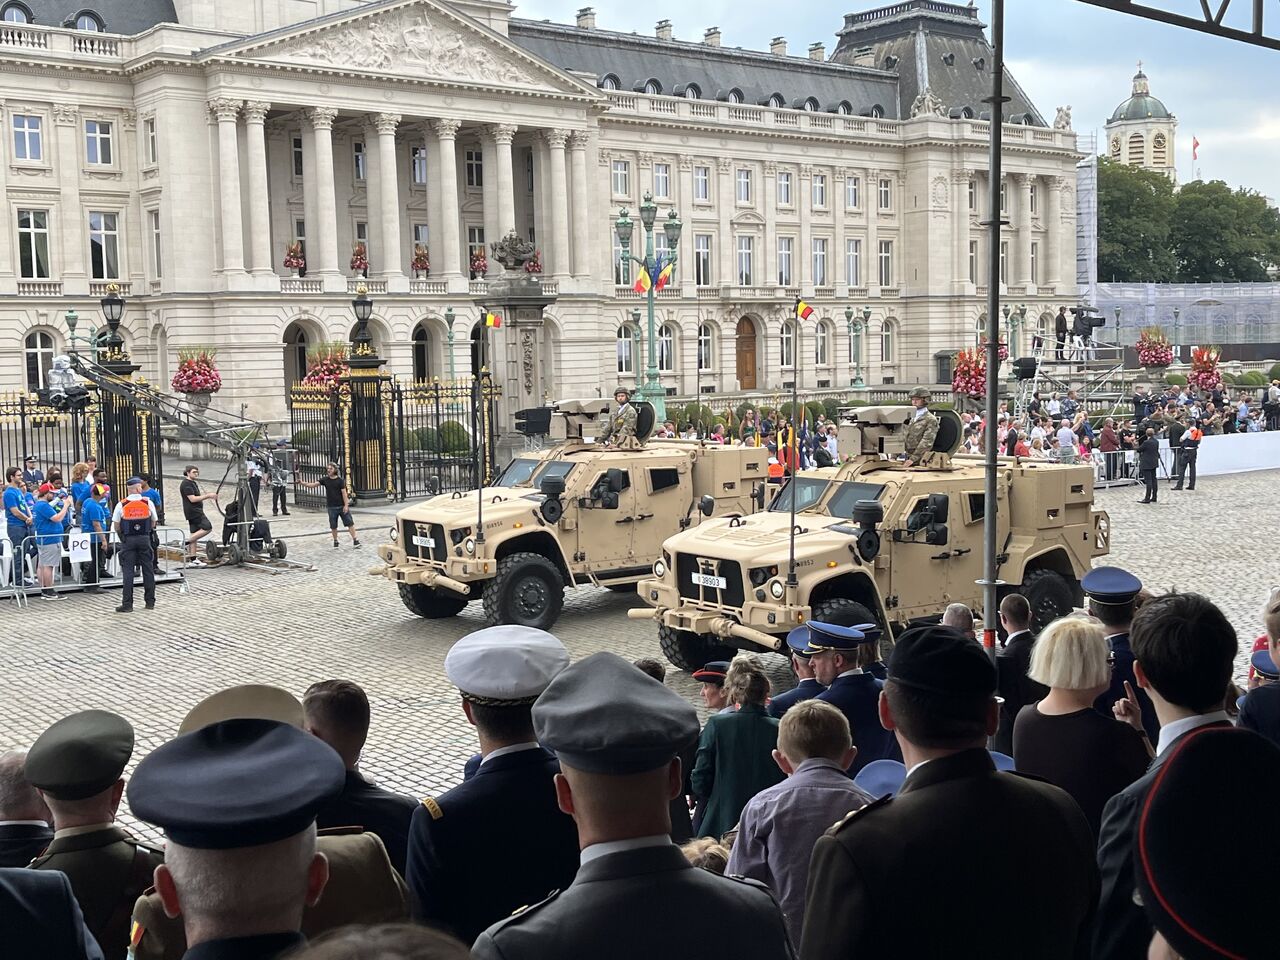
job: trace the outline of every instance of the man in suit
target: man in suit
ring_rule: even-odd
[[[24,460],[24,467],[22,473],[23,480],[27,483],[28,488],[34,491],[45,482],[45,473],[37,468],[38,461],[36,455],[27,455]]]
[[[134,731],[126,719],[108,711],[90,710],[68,716],[50,726],[31,747],[26,760],[26,777],[39,791],[54,817],[55,834],[43,854],[31,862],[32,869],[63,871],[70,881],[87,925],[108,960],[121,960],[129,944],[131,911],[137,897],[149,886],[154,868],[163,861],[163,853],[141,843],[114,822],[125,787],[123,771],[133,753]]]
[[[52,815],[38,792],[25,777],[26,752],[22,751],[9,751],[0,756],[0,867],[25,867],[44,850],[53,837]]]
[[[1148,773],[1112,798],[1104,808],[1097,851],[1102,887],[1093,945],[1094,960],[1128,960],[1145,955],[1152,936],[1152,925],[1135,897],[1134,865],[1138,822],[1147,794],[1161,774],[1162,765],[1184,737],[1201,727],[1231,725],[1223,703],[1237,651],[1237,638],[1233,626],[1216,606],[1199,594],[1173,593],[1149,599],[1133,619],[1131,639],[1136,683],[1149,694],[1160,724],[1156,755]],[[1140,711],[1132,696],[1116,711],[1118,716],[1140,729]]]
[[[1000,709],[1000,724],[992,745],[996,751],[1013,756],[1013,728],[1018,712],[1026,705],[1041,700],[1049,691],[1041,684],[1029,678],[1028,674],[1035,637],[1031,631],[1032,615],[1028,601],[1023,595],[1014,593],[1004,596],[999,607],[1000,622],[1006,632],[1006,643],[996,658],[999,694],[1003,699]]]
[[[1138,502],[1146,504],[1158,502],[1158,484],[1157,473],[1159,465],[1159,444],[1155,436],[1155,428],[1147,427],[1143,436],[1137,447],[1139,474],[1145,485],[1145,491],[1144,498]]]
[[[815,678],[810,654],[806,650],[809,638],[808,626],[800,626],[788,633],[787,644],[790,653],[792,668],[798,679],[797,685],[792,689],[773,696],[768,704],[767,711],[770,716],[779,719],[795,704],[816,697],[826,689]]]
[[[6,955],[16,957],[40,957],[44,960],[103,960],[103,954],[85,925],[79,906],[66,875],[56,872],[37,872],[13,868],[0,868],[0,922]]]
[[[883,684],[869,670],[876,659],[880,632],[872,623],[851,627],[815,621],[810,621],[808,650],[816,679],[828,688],[815,698],[829,703],[841,711],[849,722],[856,753],[848,772],[851,777],[872,761],[883,759],[902,760],[901,755],[891,733],[880,725],[876,708]]]
[[[1137,597],[1143,585],[1136,576],[1118,567],[1106,566],[1092,569],[1081,579],[1081,586],[1087,596],[1089,613],[1103,624],[1106,640],[1110,649],[1111,685],[1095,702],[1095,709],[1110,717],[1116,704],[1128,698],[1131,691],[1136,698],[1142,720],[1142,726],[1150,743],[1155,743],[1159,733],[1159,722],[1150,697],[1137,683],[1133,668],[1134,655],[1130,645],[1130,632]]]
[[[486,929],[472,948],[475,960],[609,957],[613,960],[650,960],[657,957],[691,955],[690,931],[701,929],[714,917],[714,935],[700,939],[694,951],[701,960],[787,960],[794,957],[779,906],[765,887],[755,881],[722,876],[692,867],[669,837],[668,803],[682,788],[679,751],[699,735],[697,714],[681,697],[611,653],[596,653],[567,668],[550,684],[532,709],[538,741],[557,753],[562,768],[554,783],[559,806],[577,822],[582,866],[569,888]]]
[[[1072,797],[1053,785],[997,771],[984,744],[997,727],[996,671],[982,648],[951,628],[939,626],[909,628],[896,641],[879,706],[881,721],[898,739],[909,774],[899,792],[851,813],[816,842],[810,867],[801,959],[824,960],[887,956],[1060,960],[1086,957],[1098,885],[1090,827]],[[988,898],[1000,887],[999,934],[994,936]],[[923,922],[919,898],[921,890],[933,891]]]
[[[1267,649],[1254,651],[1251,661],[1255,671],[1259,676],[1269,676],[1271,682],[1257,686],[1248,693],[1240,708],[1239,725],[1258,733],[1280,746],[1280,682],[1276,682],[1275,676],[1280,670],[1280,588],[1275,588],[1263,609],[1263,616],[1267,640]]]
[[[409,836],[406,879],[412,894],[415,920],[448,929],[469,945],[489,925],[571,883],[577,870],[577,834],[572,820],[558,807],[553,779],[560,768],[555,758],[535,736],[531,714],[533,701],[569,663],[569,654],[557,638],[540,629],[504,624],[471,633],[454,644],[445,659],[445,672],[462,697],[462,711],[477,732],[482,760],[474,776],[437,798],[427,797],[413,815]],[[644,676],[628,663],[628,671]]]
[[[1055,359],[1060,362],[1065,359],[1066,342],[1069,330],[1069,322],[1066,313],[1066,306],[1060,306],[1059,311],[1055,319]]]
[[[367,739],[371,713],[366,691],[353,682],[345,680],[319,681],[308,688],[303,699],[304,729],[330,745],[343,760],[347,772],[343,794],[320,809],[316,825],[321,829],[357,826],[380,837],[393,865],[402,876],[405,872],[409,825],[418,803],[414,798],[382,788],[364,776],[358,769],[360,755]]]

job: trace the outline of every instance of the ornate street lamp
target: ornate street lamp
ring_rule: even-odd
[[[367,295],[367,286],[362,283],[357,286],[357,297],[352,302],[353,311],[357,321],[356,326],[351,336],[354,357],[370,357],[375,355],[372,336],[368,328],[368,322],[372,314],[373,302]]]
[[[862,351],[862,334],[867,330],[871,312],[870,307],[864,307],[860,318],[856,317],[854,309],[850,305],[845,312],[845,317],[851,339],[851,343],[854,362],[854,378],[850,386],[856,390],[865,390],[866,386],[861,373]]]
[[[622,258],[637,264],[647,273],[650,281],[646,293],[647,317],[647,352],[644,384],[637,392],[641,398],[648,401],[654,408],[657,420],[666,420],[665,394],[658,377],[658,353],[656,345],[656,329],[655,298],[658,275],[665,266],[677,263],[677,250],[683,226],[675,210],[670,211],[662,226],[667,242],[668,255],[660,264],[655,255],[655,226],[658,210],[651,193],[646,192],[638,211],[645,238],[645,249],[643,258],[634,256],[630,252],[635,226],[626,208],[622,209],[615,223],[615,231],[622,250]]]
[[[455,374],[454,341],[455,341],[454,322],[455,316],[453,308],[449,305],[444,314],[444,320],[446,324],[446,332],[449,368],[449,379],[451,383],[456,379]]]
[[[1121,334],[1121,328],[1122,308],[1118,305],[1114,307],[1114,311],[1116,327],[1116,340],[1117,344],[1123,352],[1123,344]]]
[[[124,312],[125,301],[119,294],[120,289],[117,283],[112,283],[107,286],[108,295],[100,300],[100,305],[108,327],[108,332],[104,345],[106,349],[106,360],[116,362],[128,362],[128,356],[123,347],[123,339],[118,332]]]
[[[99,350],[101,346],[99,335],[100,331],[91,324],[88,328],[88,337],[77,333],[79,318],[78,314],[73,308],[66,311],[64,318],[69,333],[68,338],[70,345],[70,353],[73,355],[77,354],[76,343],[87,343],[93,362],[97,362]]]
[[[1174,337],[1173,350],[1175,362],[1181,362],[1180,351],[1180,337],[1179,333],[1180,311],[1179,307],[1174,307],[1173,311],[1174,319]]]

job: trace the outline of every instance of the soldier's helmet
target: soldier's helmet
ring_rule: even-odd
[[[630,389],[622,385],[618,385],[613,394],[615,398],[619,395],[624,395],[629,401],[631,397],[631,393]]]
[[[926,387],[917,387],[910,392],[909,397],[912,399],[919,398],[927,401],[931,400],[931,393]]]

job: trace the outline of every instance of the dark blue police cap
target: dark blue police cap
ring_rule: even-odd
[[[869,642],[865,634],[858,628],[817,621],[809,621],[809,640],[807,650],[810,654],[826,651],[852,652],[865,643]]]
[[[1265,679],[1272,681],[1280,680],[1280,672],[1271,656],[1269,651],[1264,649],[1252,653],[1251,663],[1256,673]]]
[[[723,685],[730,665],[728,661],[712,661],[707,663],[700,669],[693,672],[691,677],[701,682]]]
[[[1090,570],[1081,580],[1081,587],[1093,602],[1105,605],[1123,606],[1132,602],[1142,588],[1142,583],[1136,576],[1118,567],[1110,566],[1102,566]]]
[[[938,624],[909,628],[897,639],[888,666],[888,679],[903,687],[937,696],[967,700],[994,695],[997,684],[996,669],[982,647],[956,629]]]
[[[786,641],[789,652],[806,659],[811,656],[811,652],[807,649],[810,635],[808,627],[803,625],[792,630],[787,634]]]
[[[196,849],[235,849],[271,843],[298,834],[314,822],[320,806],[343,791],[346,768],[336,752],[323,741],[285,722],[257,719],[234,719],[214,723],[163,744],[140,762],[127,788],[131,810],[139,819],[160,826],[172,842]]]

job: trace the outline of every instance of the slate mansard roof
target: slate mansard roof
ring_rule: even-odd
[[[160,23],[178,23],[173,0],[17,0],[16,5],[24,7],[36,25],[59,27],[73,22],[80,13],[94,14],[102,24],[105,32],[129,36],[139,34]],[[10,6],[11,0],[0,0],[0,9]]]

